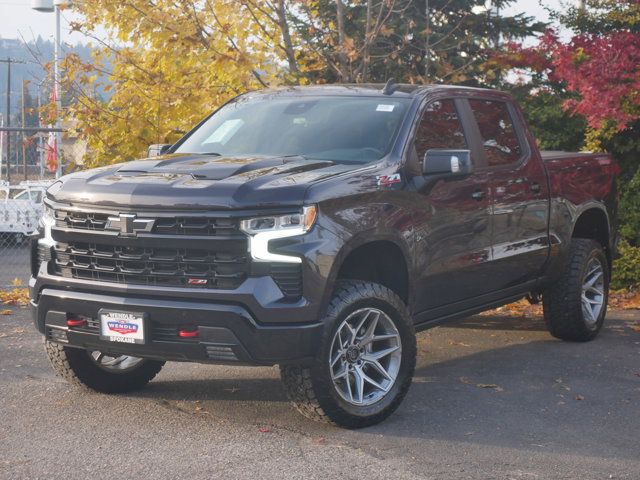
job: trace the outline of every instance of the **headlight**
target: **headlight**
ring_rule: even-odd
[[[52,227],[55,225],[55,215],[53,210],[45,204],[43,210],[43,214],[39,222],[39,228],[43,236],[37,241],[41,244],[48,246],[53,246],[54,244],[51,231]]]
[[[253,259],[257,261],[272,262],[301,263],[301,258],[293,256],[283,255],[271,253],[268,248],[270,240],[279,239],[294,236],[301,235],[309,231],[313,227],[317,213],[317,209],[315,205],[303,207],[302,212],[293,214],[259,217],[243,220],[240,227],[241,230],[249,235],[250,243],[250,252]]]

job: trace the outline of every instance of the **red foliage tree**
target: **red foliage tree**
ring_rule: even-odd
[[[501,68],[517,68],[529,70],[539,75],[545,75],[549,81],[563,83],[567,91],[577,94],[579,98],[566,101],[564,107],[572,112],[584,115],[593,129],[599,129],[604,123],[613,124],[621,131],[640,117],[640,33],[636,19],[640,13],[640,0],[594,0],[594,6],[600,8],[593,13],[574,11],[568,24],[578,32],[567,42],[562,42],[554,30],[548,30],[540,37],[537,46],[526,48],[517,43],[508,43],[504,52],[497,54],[494,60]]]

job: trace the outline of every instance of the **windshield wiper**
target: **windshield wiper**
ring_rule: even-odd
[[[213,152],[201,152],[198,154],[202,155],[217,156],[222,156],[222,154],[221,153]]]

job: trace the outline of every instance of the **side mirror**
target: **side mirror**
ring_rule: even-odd
[[[473,172],[473,166],[471,160],[471,154],[470,150],[429,149],[426,153],[423,160],[423,175],[439,175],[455,177],[468,175]]]
[[[167,152],[172,145],[170,144],[153,144],[148,147],[147,157],[153,157],[162,155]]]

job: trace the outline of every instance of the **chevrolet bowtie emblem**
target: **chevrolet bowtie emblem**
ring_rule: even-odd
[[[117,217],[109,217],[106,225],[106,229],[119,231],[121,236],[135,236],[141,232],[151,232],[154,225],[154,219],[143,219],[137,218],[135,214],[121,214]]]

